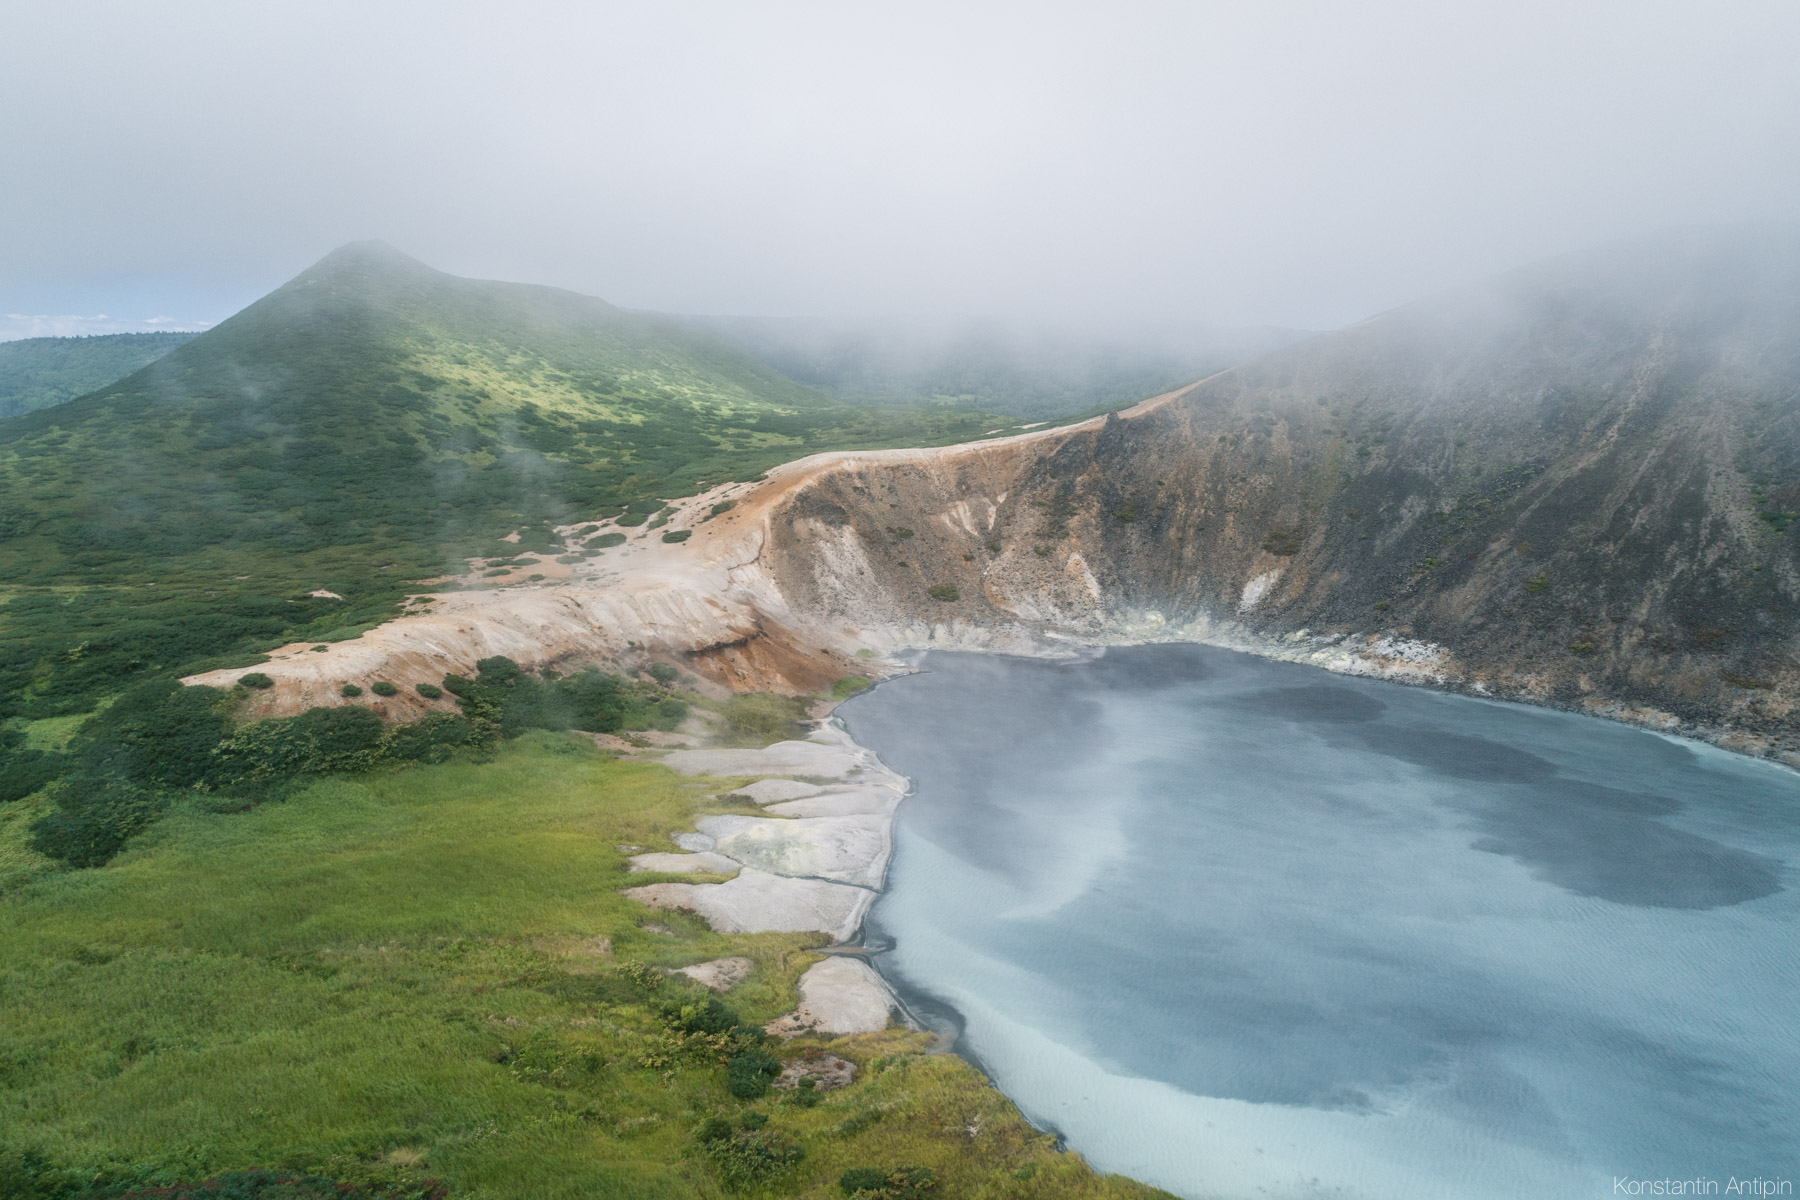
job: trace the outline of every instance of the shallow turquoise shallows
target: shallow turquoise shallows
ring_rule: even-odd
[[[1604,721],[1344,677],[1199,646],[1146,646],[1066,664],[988,656],[930,654],[920,674],[888,681],[839,709],[852,734],[917,785],[898,815],[896,860],[871,931],[894,944],[880,966],[922,1010],[954,1012],[967,1051],[1023,1109],[1096,1164],[1193,1197],[1601,1197],[1657,1180],[1780,1181],[1800,1189],[1800,777],[1777,767]]]

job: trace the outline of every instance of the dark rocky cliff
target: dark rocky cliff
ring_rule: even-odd
[[[1792,709],[1800,688],[1800,569],[1794,513],[1800,509],[1800,231],[1776,230],[1683,233],[1544,264],[1470,291],[1435,298],[1308,341],[1200,383],[1159,406],[1031,441],[970,447],[887,461],[866,458],[818,474],[773,516],[774,570],[795,606],[848,622],[924,622],[952,631],[1021,623],[1093,634],[1141,624],[1146,612],[1174,627],[1230,628],[1266,642],[1377,635],[1441,647],[1444,683],[1670,724],[1764,752],[1800,750]]]

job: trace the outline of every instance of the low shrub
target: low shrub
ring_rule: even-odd
[[[609,532],[593,539],[587,545],[589,549],[605,549],[623,544],[627,539],[627,535],[615,532]]]
[[[670,664],[661,662],[655,662],[648,667],[647,672],[653,680],[664,685],[672,684],[678,679],[680,674],[679,670]]]
[[[273,687],[274,681],[269,675],[259,672],[251,672],[239,678],[238,684],[247,688],[259,690],[265,690]]]
[[[350,683],[345,683],[340,689],[340,695],[346,698],[353,698],[362,695],[362,688],[356,684]]]
[[[429,714],[418,721],[398,725],[386,733],[384,740],[384,756],[397,761],[433,763],[447,761],[457,749],[475,744],[478,740],[476,728],[463,716],[440,712]]]
[[[0,803],[9,803],[34,793],[61,775],[68,762],[64,754],[26,747],[26,736],[21,730],[0,728]]]
[[[933,599],[944,602],[953,602],[959,600],[959,590],[954,584],[946,584],[931,587],[927,589],[927,594]]]
[[[650,520],[650,513],[628,513],[615,519],[615,524],[622,527],[635,527],[642,526]]]
[[[370,690],[377,696],[390,697],[398,693],[398,687],[389,681],[376,681],[371,684]]]
[[[1261,546],[1264,551],[1278,556],[1287,557],[1297,555],[1301,548],[1301,536],[1298,531],[1285,529],[1271,529],[1266,536]]]
[[[444,694],[443,689],[436,685],[428,683],[420,683],[415,686],[415,691],[421,696],[429,700],[434,700],[439,698]]]
[[[839,1180],[839,1189],[847,1196],[860,1196],[872,1200],[925,1200],[937,1191],[938,1182],[934,1172],[928,1167],[903,1165],[887,1168],[854,1168],[843,1173]]]
[[[748,1121],[735,1128],[723,1118],[714,1117],[705,1121],[695,1130],[695,1140],[717,1169],[722,1183],[734,1190],[752,1187],[766,1182],[790,1169],[804,1157],[804,1150],[776,1131],[767,1128],[759,1121]],[[761,1114],[746,1114],[747,1119]]]
[[[356,705],[311,709],[295,717],[264,720],[238,729],[218,747],[211,782],[225,788],[246,784],[264,784],[305,775],[365,770],[379,762],[385,727],[374,711]]]
[[[164,794],[116,776],[90,775],[56,781],[51,787],[57,810],[33,823],[31,830],[32,845],[38,852],[79,868],[102,866],[122,849],[129,838],[152,823],[169,804]]]
[[[740,1026],[738,1014],[711,995],[697,998],[683,998],[667,1001],[657,1006],[657,1014],[669,1028],[678,1032],[714,1035],[728,1032]]]
[[[672,543],[676,544],[684,542],[691,537],[692,530],[678,530],[669,532],[662,534],[662,541],[665,543]]]
[[[230,733],[227,693],[208,687],[184,687],[176,678],[148,679],[125,690],[113,704],[84,724],[71,747],[80,773],[93,777],[117,777],[147,788],[186,788],[210,778],[215,750]]]
[[[731,1058],[727,1070],[727,1090],[735,1097],[742,1100],[753,1100],[767,1094],[774,1079],[779,1076],[782,1069],[781,1062],[762,1050],[747,1050]]]

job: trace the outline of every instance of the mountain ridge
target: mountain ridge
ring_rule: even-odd
[[[192,331],[102,334],[71,337],[39,337],[0,341],[0,420],[55,406],[111,384],[196,336]]]
[[[1632,243],[1478,284],[1452,305],[1437,297],[1243,364],[1124,413],[996,441],[933,449],[838,453],[797,461],[738,491],[728,520],[707,524],[705,505],[685,503],[673,526],[694,531],[679,553],[654,551],[658,562],[712,563],[711,575],[649,566],[636,610],[611,609],[603,631],[582,580],[444,601],[469,646],[408,617],[343,648],[361,671],[381,671],[385,655],[430,643],[467,658],[487,639],[525,640],[540,619],[559,630],[526,656],[549,665],[579,660],[585,646],[679,655],[731,685],[805,688],[866,652],[936,646],[1042,652],[1082,642],[1200,640],[1350,671],[1629,719],[1800,764],[1800,517],[1800,320],[1800,239],[1739,234]],[[270,665],[280,694],[287,669],[326,678],[331,656]],[[683,609],[714,614],[691,626],[657,616]]]
[[[466,557],[527,549],[553,549],[552,526],[575,515],[649,505],[725,478],[746,477],[817,447],[966,439],[992,419],[960,410],[868,410],[836,405],[708,335],[557,288],[465,280],[439,272],[379,242],[342,247],[217,326],[123,379],[69,402],[0,423],[0,596],[0,711],[91,704],[114,674],[193,667],[208,654],[238,655],[297,636],[330,639],[389,616],[415,580],[461,569]],[[316,591],[343,598],[320,610]]]

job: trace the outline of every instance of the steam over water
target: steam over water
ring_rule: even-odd
[[[854,737],[917,784],[898,815],[896,860],[872,930],[896,944],[881,966],[907,994],[954,1009],[969,1050],[1034,1120],[1058,1130],[1095,1164],[1190,1196],[1570,1197],[1614,1195],[1615,1179],[1800,1179],[1800,891],[1800,778],[1771,766],[1602,721],[1342,677],[1198,646],[1119,649],[1079,664],[933,653],[920,674],[885,683],[839,710]]]

